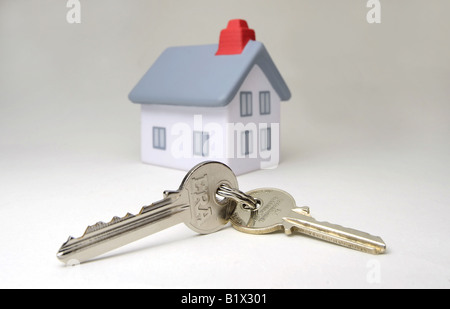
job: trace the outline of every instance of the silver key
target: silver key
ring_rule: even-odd
[[[294,231],[350,248],[373,254],[385,253],[386,245],[380,237],[371,235],[367,233],[353,229],[347,228],[326,222],[319,222],[310,216],[308,207],[297,207],[294,199],[288,193],[278,189],[266,188],[264,189],[257,189],[246,193],[259,202],[255,210],[244,202],[237,203],[236,209],[231,218],[233,227],[242,232],[254,234],[262,234],[269,233],[280,230],[284,230],[286,234],[290,235]]]
[[[188,172],[177,191],[165,191],[163,199],[148,206],[143,206],[138,215],[126,214],[123,218],[115,217],[108,223],[100,222],[88,227],[80,238],[71,237],[62,245],[57,254],[57,258],[61,261],[68,264],[77,264],[119,247],[182,222],[195,231],[202,234],[212,233],[222,228],[228,221],[237,203],[229,199],[220,200],[216,198],[216,192],[219,186],[223,184],[234,188],[238,186],[236,177],[229,167],[221,163],[210,161],[195,166]]]

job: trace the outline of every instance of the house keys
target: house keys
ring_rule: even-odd
[[[223,163],[209,161],[197,165],[189,171],[177,191],[165,191],[163,199],[148,206],[144,206],[136,216],[129,213],[123,217],[114,217],[109,223],[99,222],[87,228],[82,236],[78,238],[71,237],[62,245],[57,254],[59,260],[68,264],[77,264],[177,224],[184,222],[188,227],[201,234],[206,234],[218,231],[231,220],[233,227],[239,231],[254,234],[262,234],[283,230],[288,234],[298,232],[350,248],[368,253],[377,254],[385,252],[386,246],[381,238],[364,232],[325,222],[317,221],[310,216],[308,207],[297,207],[293,198],[287,193],[281,190],[272,188],[258,189],[245,193],[239,191],[237,180],[231,169]]]

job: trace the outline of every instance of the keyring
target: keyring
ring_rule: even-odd
[[[225,184],[221,184],[218,189],[216,193],[221,196],[226,198],[230,198],[238,202],[242,203],[244,208],[252,210],[254,210],[258,208],[258,200],[257,200],[251,196],[237,189],[231,188]]]

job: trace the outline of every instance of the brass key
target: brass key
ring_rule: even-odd
[[[371,235],[361,231],[344,227],[326,222],[320,222],[311,217],[309,211],[309,207],[297,207],[294,199],[286,192],[278,189],[266,188],[253,190],[247,193],[252,199],[256,200],[256,205],[250,205],[244,201],[239,202],[231,218],[231,221],[234,228],[245,233],[258,234],[262,234],[269,233],[283,229],[286,234],[290,234],[294,231],[353,249],[368,253],[375,254],[385,253],[386,245],[380,237]]]

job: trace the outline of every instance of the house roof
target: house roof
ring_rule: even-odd
[[[257,41],[249,41],[241,54],[231,55],[215,55],[218,48],[218,44],[194,46],[174,47],[167,48],[145,74],[129,94],[130,101],[143,104],[158,104],[215,107],[227,105],[234,97],[253,66],[258,64],[282,100],[288,100],[291,95],[287,86],[263,44]]]

